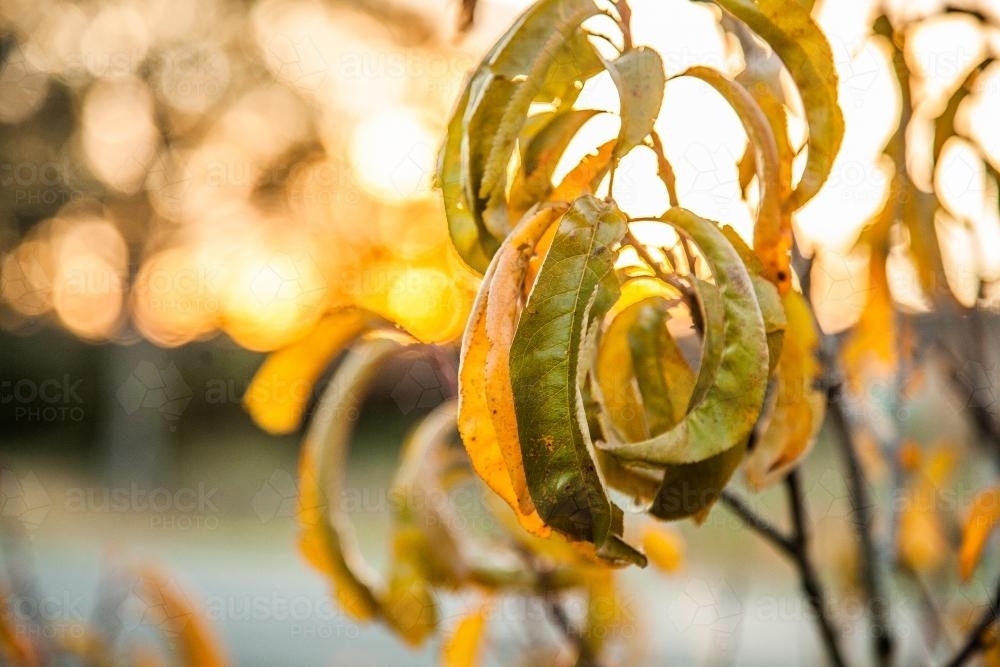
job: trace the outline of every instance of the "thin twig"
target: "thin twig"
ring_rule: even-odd
[[[793,470],[786,479],[794,533],[791,537],[785,535],[768,521],[753,510],[737,495],[729,491],[723,491],[721,497],[724,504],[743,520],[747,527],[756,532],[780,551],[794,563],[799,572],[802,587],[807,600],[814,610],[822,639],[830,660],[837,667],[846,666],[840,647],[838,635],[828,614],[824,590],[808,556],[809,542],[806,527],[806,510],[797,475]]]
[[[792,470],[785,479],[785,487],[787,492],[794,533],[793,540],[793,555],[800,574],[800,581],[805,596],[816,614],[816,618],[829,659],[837,667],[845,667],[846,663],[843,656],[837,632],[828,614],[825,592],[809,556],[809,537],[806,518],[807,512],[797,470]]]
[[[764,538],[787,556],[794,557],[795,546],[792,539],[784,535],[766,519],[758,514],[746,504],[744,500],[731,491],[723,490],[721,494],[721,501],[742,520],[751,529],[757,532]]]
[[[873,649],[878,664],[884,666],[892,664],[894,642],[888,618],[888,601],[882,586],[871,528],[874,511],[873,501],[870,497],[857,451],[857,447],[845,408],[841,382],[833,382],[828,390],[828,408],[841,437],[836,438],[846,465],[854,526],[859,547],[863,582],[867,602],[866,607],[872,628]]]
[[[1000,611],[1000,579],[998,581],[993,600],[987,602],[987,607],[979,621],[975,625],[957,654],[947,663],[947,667],[960,667],[977,653],[985,648],[984,641],[984,636],[990,625],[998,621],[998,611]],[[1000,629],[997,629],[998,634],[1000,634]]]

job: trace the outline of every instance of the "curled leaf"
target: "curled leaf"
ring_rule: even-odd
[[[243,404],[257,425],[272,434],[282,434],[291,432],[298,428],[317,380],[333,359],[371,323],[372,315],[357,308],[343,308],[332,312],[321,319],[306,338],[270,354],[255,375],[243,398]]]
[[[817,193],[829,174],[843,136],[844,123],[837,99],[837,77],[831,50],[829,44],[807,9],[798,3],[791,3],[780,0],[714,0],[717,4],[744,23],[773,48],[796,84],[809,128],[807,164],[788,204],[789,210],[798,210]]]
[[[359,620],[368,620],[380,614],[380,598],[374,575],[357,548],[354,530],[346,510],[339,504],[347,460],[347,447],[353,420],[357,418],[362,396],[384,361],[400,349],[402,343],[390,338],[374,338],[358,342],[342,363],[323,396],[307,434],[300,462],[300,550],[311,565],[330,577],[338,603],[349,615]]]
[[[768,375],[768,351],[765,327],[751,279],[736,251],[716,225],[684,209],[674,208],[665,214],[664,220],[692,238],[699,247],[713,274],[722,301],[721,351],[717,369],[708,368],[703,358],[693,402],[684,418],[674,428],[641,442],[608,442],[601,446],[622,460],[656,466],[699,462],[745,444],[762,407]]]
[[[805,455],[814,443],[824,420],[826,401],[825,392],[817,385],[821,371],[819,359],[819,335],[805,299],[799,292],[789,291],[781,298],[788,323],[774,381],[775,396],[773,409],[763,419],[753,448],[746,460],[745,471],[747,481],[752,488],[761,490],[782,479]]]

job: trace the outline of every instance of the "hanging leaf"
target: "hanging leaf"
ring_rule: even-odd
[[[992,532],[1000,523],[1000,487],[980,491],[975,497],[966,517],[962,532],[962,541],[959,553],[959,572],[963,581],[967,581],[972,575],[981,559],[983,551]]]
[[[768,374],[768,351],[765,327],[751,279],[737,253],[716,225],[684,209],[674,208],[666,213],[663,220],[689,236],[699,247],[711,270],[722,301],[721,352],[717,369],[707,368],[703,358],[695,393],[695,400],[682,421],[669,431],[640,442],[609,442],[601,446],[622,460],[659,466],[699,462],[745,444],[762,407]]]
[[[614,60],[604,62],[619,93],[621,126],[614,150],[614,159],[619,159],[635,147],[642,144],[646,137],[650,135],[661,108],[665,86],[665,77],[662,59],[655,50],[640,47],[634,50],[627,51]]]
[[[818,26],[801,4],[784,2],[780,0],[714,0],[717,4],[744,23],[773,48],[784,64],[796,85],[801,99],[809,129],[807,161],[802,176],[789,201],[788,208],[793,211],[799,209],[817,193],[827,178],[842,140],[844,124],[837,100],[837,76],[830,47]]]
[[[563,55],[562,48],[584,20],[599,12],[593,0],[544,0],[530,7],[489,53],[472,78],[469,106],[464,115],[465,123],[461,153],[466,196],[472,205],[474,215],[481,217],[486,228],[497,238],[502,238],[509,229],[504,202],[507,169],[518,137],[526,121],[531,104],[541,94],[544,100],[546,82],[552,69]]]
[[[956,129],[955,122],[959,109],[963,103],[973,91],[981,74],[993,64],[994,59],[991,55],[982,61],[967,74],[949,98],[943,111],[934,119],[934,136],[932,148],[932,159],[935,166],[939,163],[944,146],[948,139],[956,135]]]
[[[256,373],[243,398],[243,404],[257,425],[272,434],[286,434],[298,428],[317,380],[335,357],[355,338],[371,325],[375,318],[371,314],[357,308],[343,308],[326,315],[304,339],[270,354]]]
[[[338,604],[352,617],[358,620],[368,620],[380,614],[380,603],[374,574],[366,564],[357,548],[353,527],[345,509],[340,504],[352,418],[357,416],[362,396],[383,363],[401,348],[401,343],[392,338],[373,338],[359,341],[342,363],[320,401],[306,437],[300,462],[300,549],[309,563],[331,579]]]
[[[464,133],[464,116],[469,100],[469,90],[466,86],[449,124],[447,138],[439,156],[436,185],[441,188],[451,240],[459,256],[470,268],[481,273],[485,272],[491,256],[500,242],[488,232],[482,219],[475,214],[471,200],[467,197],[461,150]]]
[[[777,144],[770,121],[752,94],[738,82],[728,79],[716,70],[698,65],[687,70],[681,75],[698,78],[714,88],[736,112],[742,123],[750,144],[753,148],[753,162],[758,180],[760,196],[754,233],[754,244],[759,261],[763,263],[763,275],[777,286],[782,293],[790,287],[791,281],[790,259],[792,243],[792,233],[790,212],[786,211],[783,205],[788,193],[783,185],[781,164]]]
[[[613,247],[619,243],[626,230],[625,218],[613,204],[606,204],[588,195],[576,200],[560,221],[557,233],[522,314],[510,350],[511,377],[519,436],[529,491],[540,516],[549,525],[571,539],[594,543],[598,555],[613,562],[623,561],[644,564],[644,557],[621,539],[622,511],[609,501],[594,461],[588,425],[584,414],[580,384],[589,363],[580,358],[591,322],[600,320],[617,298],[618,286],[614,270]]]
[[[826,403],[825,393],[818,385],[822,368],[819,361],[819,335],[807,302],[799,292],[789,291],[781,298],[788,321],[774,383],[775,398],[773,407],[758,426],[759,432],[752,450],[747,458],[744,471],[749,485],[759,491],[779,481],[798,464],[815,442],[824,419]]]
[[[496,254],[494,276],[491,280],[486,310],[486,332],[488,351],[484,368],[478,370],[485,374],[486,400],[501,451],[518,503],[518,512],[529,515],[535,510],[528,491],[517,428],[510,370],[510,351],[520,313],[526,277],[532,252],[542,235],[554,225],[569,207],[560,203],[543,207],[525,219]]]

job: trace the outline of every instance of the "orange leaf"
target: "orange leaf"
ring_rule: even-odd
[[[1000,487],[980,491],[974,500],[967,516],[963,527],[962,540],[959,556],[959,565],[961,578],[965,581],[969,579],[979,562],[988,539],[992,531],[1000,522]]]
[[[472,667],[476,664],[476,660],[482,640],[486,625],[486,616],[491,602],[487,601],[480,608],[463,618],[456,627],[454,633],[442,646],[441,663],[442,667]]]

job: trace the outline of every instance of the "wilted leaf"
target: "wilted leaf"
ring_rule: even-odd
[[[763,420],[753,448],[746,460],[745,473],[749,485],[759,491],[780,480],[796,465],[812,446],[821,428],[825,413],[826,399],[825,393],[817,384],[822,370],[819,360],[819,336],[808,304],[799,292],[789,291],[781,298],[788,321],[774,382],[775,402],[772,410]]]
[[[616,207],[586,196],[576,200],[563,217],[519,321],[510,351],[511,375],[518,428],[529,491],[540,516],[548,524],[571,539],[594,543],[599,555],[610,560],[643,563],[645,558],[621,539],[622,511],[609,501],[594,462],[588,426],[584,415],[580,383],[589,363],[581,359],[582,346],[592,322],[599,321],[617,298],[618,285],[614,270],[613,247],[619,243],[626,230],[625,218]]]
[[[798,89],[809,127],[807,163],[788,205],[790,211],[800,208],[816,194],[828,176],[843,136],[843,118],[837,102],[837,77],[831,50],[819,27],[810,16],[808,10],[800,4],[774,0],[715,0],[715,2],[743,22],[773,48],[786,67]]]
[[[298,428],[318,378],[336,356],[373,321],[372,315],[360,309],[343,308],[326,315],[305,338],[289,346],[271,353],[256,373],[243,398],[243,404],[257,425],[272,434],[288,433]]]
[[[640,442],[611,442],[602,446],[622,460],[660,466],[699,462],[745,444],[762,407],[768,376],[768,349],[764,323],[750,277],[737,253],[716,225],[679,207],[667,211],[664,220],[692,238],[699,247],[712,272],[722,300],[721,353],[717,369],[707,368],[703,358],[695,394],[695,401],[682,421],[669,431]],[[713,379],[705,382],[703,374]],[[698,388],[707,388],[703,394]]]
[[[654,49],[641,48],[627,51],[615,60],[604,62],[617,88],[620,100],[621,127],[614,149],[614,158],[620,158],[636,146],[642,144],[645,138],[651,133],[662,104],[665,85],[665,77],[662,59]]]
[[[959,554],[959,567],[961,578],[965,581],[970,578],[979,562],[990,535],[1000,522],[1000,487],[980,491],[973,501],[963,526],[961,547]]]

